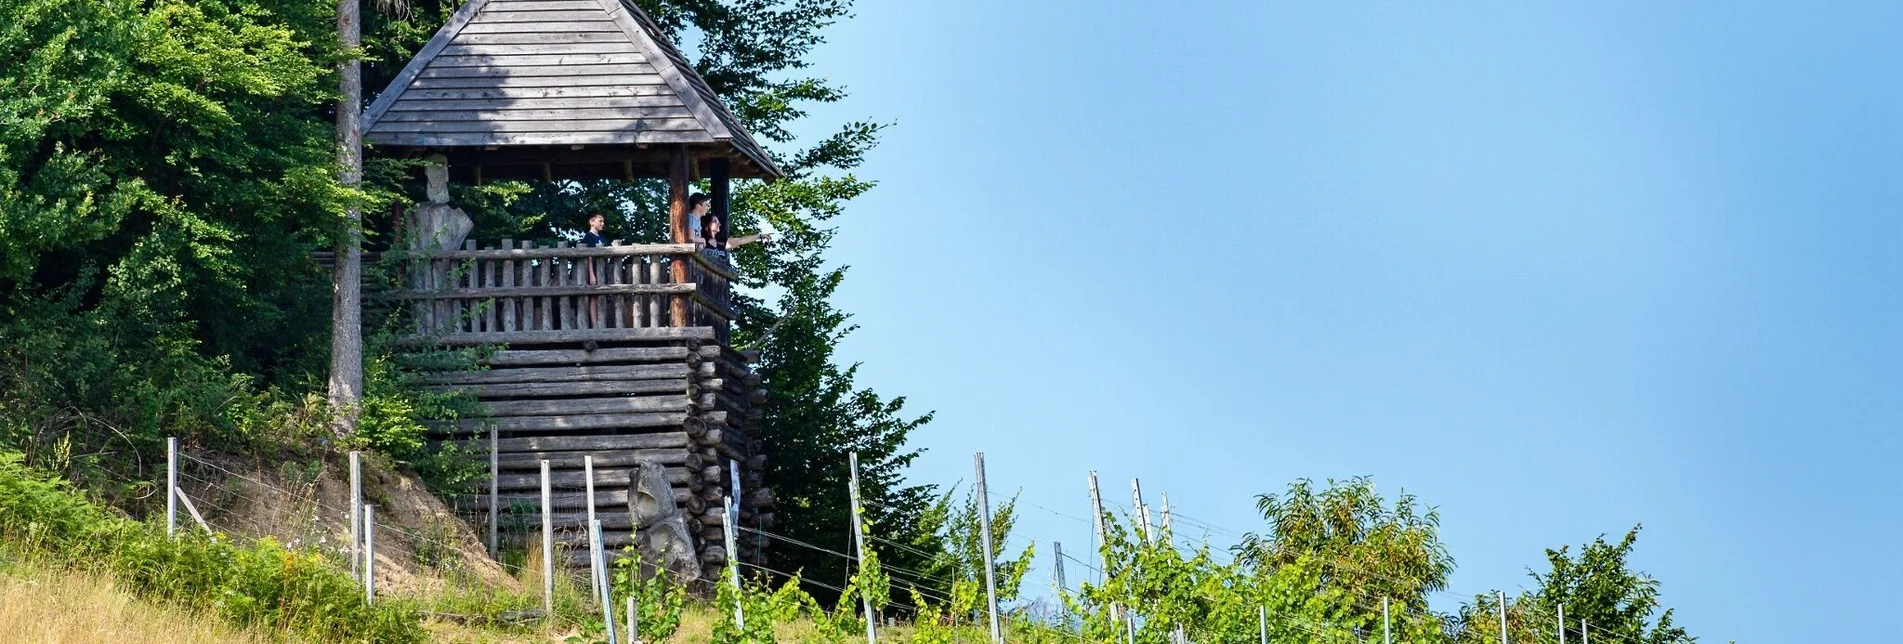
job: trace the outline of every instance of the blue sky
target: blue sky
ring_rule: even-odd
[[[862,382],[939,417],[917,436],[916,482],[970,481],[972,451],[986,451],[992,488],[1072,516],[1087,513],[1086,471],[1100,472],[1110,498],[1127,504],[1131,476],[1187,514],[1233,530],[1260,529],[1251,499],[1295,480],[1371,476],[1388,495],[1403,489],[1438,507],[1458,567],[1450,586],[1460,595],[1524,588],[1546,549],[1645,524],[1634,563],[1658,577],[1680,623],[1708,642],[1810,642],[1871,638],[1903,602],[1897,588],[1903,367],[1903,4],[1597,3],[1573,8],[1517,3],[862,2],[815,55],[815,70],[854,90],[849,102],[816,110],[815,125],[869,117],[896,123],[859,174],[881,184],[844,216],[833,257],[852,268],[839,300],[863,327],[841,349],[864,364]],[[1088,526],[1027,505],[1021,536],[1087,553]]]

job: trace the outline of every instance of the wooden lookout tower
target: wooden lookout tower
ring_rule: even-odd
[[[738,498],[740,526],[755,527],[771,522],[772,493],[764,486],[758,404],[765,399],[759,376],[729,343],[731,268],[723,254],[706,252],[690,243],[686,202],[691,180],[709,179],[713,217],[726,221],[731,178],[776,179],[781,172],[652,21],[629,0],[471,0],[462,6],[365,111],[362,137],[385,153],[431,158],[431,201],[413,213],[409,288],[398,294],[415,320],[415,335],[448,345],[499,345],[483,371],[437,374],[429,384],[472,391],[487,407],[491,418],[458,424],[446,436],[487,452],[489,430],[495,430],[502,504],[540,502],[540,461],[550,461],[558,530],[579,546],[589,502],[581,493],[584,455],[593,457],[597,490],[592,503],[607,532],[604,544],[614,550],[646,535],[632,535],[629,502],[644,463],[661,465],[703,579],[717,579],[725,562],[723,498]],[[465,240],[469,220],[448,204],[444,183],[508,179],[555,180],[666,178],[670,194],[671,244],[580,246]],[[743,561],[759,559],[764,544],[743,532],[737,551]]]

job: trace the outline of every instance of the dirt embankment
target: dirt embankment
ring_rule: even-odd
[[[327,558],[348,559],[350,490],[347,460],[341,454],[320,460],[263,462],[256,459],[196,453],[181,463],[181,485],[214,531],[242,537],[271,537],[291,547],[315,547]],[[427,593],[448,583],[475,580],[493,588],[520,591],[520,583],[489,558],[484,542],[452,509],[433,495],[416,476],[393,467],[384,459],[367,454],[363,460],[363,499],[375,508],[374,547],[378,588],[396,594]],[[196,522],[187,516],[180,516],[184,528]]]

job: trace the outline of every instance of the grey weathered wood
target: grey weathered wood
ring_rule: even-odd
[[[586,76],[514,76],[492,77],[448,77],[416,78],[410,86],[417,89],[516,88],[553,87],[609,86],[650,85],[659,83],[659,77],[649,74],[601,74]]]
[[[624,488],[628,486],[636,469],[628,468],[616,468],[608,469],[604,463],[597,462],[595,470],[596,485],[603,489]],[[584,471],[572,470],[551,473],[552,485],[559,487],[581,486],[585,483]],[[504,474],[499,477],[499,484],[502,489],[521,489],[534,480],[534,475]],[[688,472],[681,468],[669,468],[670,471]]]
[[[535,331],[524,331],[511,334],[445,333],[437,336],[398,339],[395,343],[403,345],[434,344],[449,346],[462,346],[504,344],[537,344],[574,343],[590,341],[603,342],[625,342],[667,340],[691,340],[714,341],[716,331],[710,327],[652,327],[650,328]]]
[[[450,42],[482,10],[489,0],[472,0],[458,9],[406,65],[363,113],[360,127],[366,134],[372,130],[380,117],[414,79]]]
[[[646,396],[560,400],[527,400],[491,401],[483,403],[493,417],[516,416],[537,416],[563,414],[599,414],[679,411],[687,409],[690,405],[685,395],[654,395]]]
[[[713,143],[704,132],[685,132],[638,130],[617,132],[569,132],[513,133],[449,132],[443,133],[421,132],[378,132],[366,136],[367,142],[397,146],[504,146],[527,145],[600,145],[623,144],[650,145],[684,143]]]
[[[418,75],[417,80],[453,78],[491,78],[554,77],[573,78],[607,76],[642,76],[655,74],[655,69],[644,61],[612,64],[532,65],[523,64],[504,66],[485,65],[479,66],[445,66],[431,65]]]
[[[551,367],[516,367],[475,371],[426,373],[418,377],[419,384],[440,385],[520,383],[549,383],[603,380],[676,379],[687,377],[692,370],[684,364],[610,365],[591,365]]]
[[[388,124],[424,121],[552,121],[607,120],[647,121],[682,120],[692,118],[680,106],[627,108],[607,107],[568,107],[564,108],[516,107],[503,108],[484,105],[476,109],[454,109],[439,107],[426,110],[393,111],[385,115],[384,122]]]
[[[501,300],[502,331],[506,333],[513,332],[519,329],[517,321],[519,314],[517,308],[517,300],[513,298]],[[502,279],[499,285],[500,289],[505,290],[516,287],[516,264],[514,260],[504,260],[500,263]],[[506,239],[501,240],[500,248],[504,250],[513,250],[515,245],[512,239]]]
[[[397,101],[382,118],[390,120],[415,117],[404,115],[414,112],[523,110],[528,109],[622,109],[646,118],[663,118],[689,115],[677,97],[608,92],[625,88],[617,87],[576,87],[572,88],[514,88],[451,90],[427,90],[444,94],[445,98],[430,98],[410,97]],[[522,94],[544,91],[572,94],[549,97],[522,96]],[[601,90],[602,96],[585,96],[589,90]],[[482,96],[485,94],[502,94],[506,96]],[[466,94],[461,98],[452,98],[457,94]]]
[[[402,291],[390,293],[388,297],[406,300],[450,299],[500,299],[545,296],[605,295],[634,293],[647,294],[667,294],[692,293],[696,288],[694,284],[672,284],[650,285],[626,284],[606,284],[590,285],[582,284],[556,287],[524,286],[504,288],[500,287],[485,287],[431,291]]]
[[[619,450],[682,448],[688,446],[689,440],[684,432],[660,432],[644,434],[603,436],[547,436],[499,439],[497,449],[503,455],[519,452]],[[471,443],[463,446],[472,449],[481,449],[481,441],[457,441],[458,444]]]
[[[599,3],[589,0],[494,0],[485,8],[485,12],[510,11],[557,11],[600,10]]]
[[[463,391],[486,399],[510,397],[555,397],[560,396],[677,393],[687,390],[688,382],[685,378],[670,380],[617,380],[582,382],[491,384],[473,385],[437,385],[424,387],[423,389],[442,392]]]
[[[494,68],[509,69],[515,66],[588,66],[633,64],[646,65],[646,58],[637,52],[630,51],[615,53],[537,53],[441,55],[427,69],[434,70],[457,68]]]
[[[468,259],[537,258],[563,258],[620,255],[691,255],[696,253],[693,244],[642,244],[640,245],[584,247],[555,247],[527,248],[511,250],[447,251],[432,253],[429,257],[456,260]]]
[[[598,6],[593,8],[573,10],[557,10],[523,11],[500,9],[492,6],[480,14],[478,24],[526,22],[531,23],[571,22],[583,21],[592,22],[605,20],[607,16]]]
[[[526,33],[534,34],[559,33],[565,35],[572,35],[580,33],[613,33],[617,31],[617,25],[610,21],[590,20],[530,23],[491,22],[474,22],[464,27],[459,34],[467,35]]]
[[[680,427],[690,416],[684,412],[595,414],[568,414],[544,416],[525,416],[463,420],[429,423],[435,431],[452,435],[478,433],[492,426],[499,430],[517,433],[571,431],[607,429],[634,429],[664,427]]]
[[[603,348],[592,351],[582,350],[502,350],[483,360],[484,364],[494,367],[562,364],[568,365],[627,362],[681,362],[687,360],[691,352],[685,347],[630,347],[626,348]]]
[[[582,43],[624,43],[629,41],[622,34],[609,32],[557,33],[493,33],[489,34],[465,33],[458,35],[452,43],[458,45],[501,44],[559,44]]]
[[[593,456],[598,467],[631,467],[643,462],[653,462],[669,466],[680,466],[689,462],[690,453],[683,449],[663,449],[624,450],[597,452],[578,451],[574,452],[536,452],[510,455],[499,460],[499,466],[503,469],[531,469],[536,467],[539,460],[550,460],[552,467],[562,469],[572,469],[581,467],[584,456]]]
[[[515,121],[511,120],[452,120],[440,119],[425,121],[387,121],[380,125],[381,131],[391,133],[414,132],[436,134],[476,133],[501,133],[510,134],[533,133],[620,132],[658,132],[663,131],[698,132],[698,123],[689,119],[659,118],[655,119],[592,119]]]
[[[630,43],[620,42],[594,43],[494,44],[451,44],[441,51],[438,60],[452,56],[502,56],[527,55],[607,54],[637,54],[641,53]]]

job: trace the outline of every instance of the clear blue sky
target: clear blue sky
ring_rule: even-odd
[[[839,301],[864,327],[841,347],[845,358],[865,361],[861,382],[940,415],[914,442],[930,450],[912,472],[916,482],[970,481],[972,451],[987,451],[993,488],[1078,517],[1086,513],[1085,472],[1100,471],[1112,499],[1127,503],[1133,475],[1188,514],[1232,529],[1260,529],[1251,498],[1297,479],[1371,475],[1385,494],[1404,489],[1440,509],[1460,595],[1527,587],[1545,549],[1645,524],[1635,564],[1658,577],[1681,623],[1708,642],[1877,641],[1898,609],[1903,364],[1903,3],[1627,2],[1555,9],[1535,3],[1035,2],[859,2],[858,17],[835,28],[815,67],[856,92],[848,103],[816,112],[819,124],[867,116],[897,122],[860,174],[882,184],[843,218],[834,258],[853,267]],[[1021,535],[1086,554],[1088,527],[1026,506]]]

